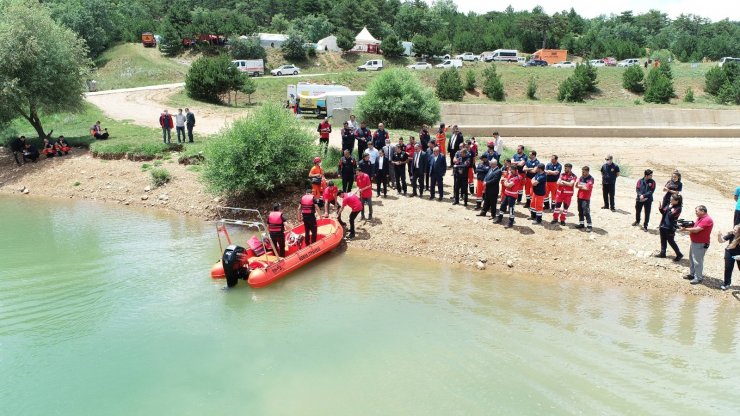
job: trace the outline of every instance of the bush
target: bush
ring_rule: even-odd
[[[716,95],[728,79],[727,74],[722,68],[718,67],[713,67],[705,74],[705,92],[712,95]]]
[[[233,59],[263,59],[266,63],[267,55],[266,50],[261,46],[257,40],[253,39],[240,39],[238,38],[230,42],[230,53]]]
[[[659,67],[651,70],[648,74],[646,81],[646,88],[644,98],[645,102],[656,103],[669,103],[671,98],[674,97],[675,93],[672,80],[667,74],[667,72]]]
[[[244,74],[242,84],[239,91],[248,96],[248,102],[251,106],[251,95],[255,93],[257,89],[257,86],[255,80],[248,76],[249,75]]]
[[[464,94],[464,90],[460,76],[458,72],[455,68],[449,68],[443,72],[437,82],[436,91],[437,96],[442,100],[462,101]]]
[[[387,127],[413,129],[425,124],[434,124],[440,119],[440,105],[432,90],[422,85],[415,75],[403,69],[391,69],[382,72],[368,85],[365,95],[358,100],[357,111],[360,115],[360,119],[366,120],[370,124],[384,122]]]
[[[276,103],[269,103],[260,107],[249,117],[235,121],[230,128],[208,142],[205,147],[205,164],[202,176],[212,191],[229,195],[262,194],[273,191],[285,186],[300,183],[305,179],[313,157],[317,154],[318,149],[311,134],[299,124],[298,120]]]
[[[644,86],[643,82],[644,78],[644,74],[643,69],[639,66],[635,65],[627,68],[623,74],[622,79],[622,84],[624,88],[634,93],[642,93],[644,90]]]
[[[483,71],[484,78],[483,93],[490,99],[496,101],[503,101],[505,97],[504,87],[499,75],[496,72],[495,66],[492,65],[488,67]]]
[[[158,45],[161,53],[169,57],[177,56],[183,50],[182,40],[182,36],[172,23],[167,20],[165,20],[161,29],[161,35],[162,37]]]
[[[230,58],[226,55],[221,55],[213,58],[209,57],[201,57],[193,63],[186,76],[185,85],[185,89],[188,96],[195,99],[218,103],[221,102],[220,96],[240,89],[243,81],[242,75],[239,71],[232,63]]]
[[[537,91],[537,85],[536,81],[534,77],[530,77],[527,88],[527,90],[526,94],[528,98],[532,100],[536,100],[537,99],[536,95]]]
[[[572,75],[561,82],[559,86],[557,99],[560,101],[569,102],[583,102],[586,95],[586,92],[583,83],[579,79]]]
[[[733,82],[727,81],[720,89],[716,97],[716,102],[720,104],[733,104],[740,105],[740,79],[737,79]]]
[[[337,37],[337,46],[344,52],[351,50],[354,46],[355,43],[354,38],[354,34],[350,30],[345,28],[341,28],[338,32]]]
[[[281,48],[284,58],[289,61],[304,61],[306,58],[306,49],[304,45],[305,41],[303,37],[299,32],[291,31],[287,40],[283,44]]]
[[[162,168],[153,168],[150,172],[152,178],[152,182],[155,187],[158,187],[163,185],[171,180],[171,175],[166,169]]]
[[[400,56],[404,51],[403,45],[400,42],[397,36],[393,33],[391,33],[382,41],[380,47],[384,56],[391,57],[396,57]]]
[[[475,72],[471,69],[470,69],[466,72],[465,89],[465,90],[470,91],[474,91],[476,87],[476,77]]]
[[[683,101],[689,103],[693,103],[695,100],[693,90],[690,86],[689,88],[687,88]]]
[[[572,76],[576,77],[582,85],[584,90],[588,93],[592,93],[597,91],[596,85],[598,84],[597,77],[597,69],[589,64],[577,64],[577,65]]]

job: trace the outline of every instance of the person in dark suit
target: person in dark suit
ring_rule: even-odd
[[[437,187],[439,194],[439,201],[443,200],[443,179],[446,172],[447,166],[446,160],[444,156],[440,154],[440,150],[439,147],[435,147],[433,151],[432,156],[429,161],[429,168],[431,183],[430,191],[431,195],[429,199],[434,199],[435,193],[435,186]]]
[[[426,159],[427,169],[425,169],[424,176],[424,189],[428,191],[430,188],[430,175],[428,167],[429,167],[430,161],[432,157],[434,147],[437,147],[437,143],[436,139],[431,139],[426,150],[424,150],[424,155],[425,153]]]
[[[412,196],[417,196],[417,186],[418,188],[418,195],[423,197],[425,172],[427,172],[427,155],[422,150],[421,144],[417,143],[415,146],[415,152],[410,164],[412,177],[411,178],[413,191]]]
[[[456,153],[460,150],[460,146],[464,143],[464,138],[462,133],[458,130],[458,126],[454,125],[452,128],[452,133],[448,143],[447,144],[447,152],[450,158],[450,166],[454,166],[454,158]]]
[[[377,191],[377,196],[380,197],[381,189],[381,183],[383,188],[383,197],[387,197],[388,180],[390,168],[390,162],[389,158],[385,156],[385,153],[383,149],[379,149],[379,154],[375,162],[374,168]]]
[[[490,168],[485,177],[484,180],[485,185],[484,196],[482,211],[477,216],[486,216],[489,208],[491,211],[492,218],[496,218],[497,211],[496,207],[499,194],[499,186],[502,174],[502,170],[498,165],[497,161],[495,158],[490,161]]]

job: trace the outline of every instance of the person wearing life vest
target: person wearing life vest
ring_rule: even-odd
[[[71,149],[70,145],[69,144],[66,140],[62,134],[58,138],[57,142],[55,143],[55,147],[58,156],[62,156],[62,154],[67,155]]]
[[[367,220],[372,220],[373,209],[372,206],[372,182],[370,176],[364,172],[360,172],[357,174],[356,183],[358,188],[358,192],[362,203],[362,208],[361,219],[365,221],[365,205],[369,206],[368,207],[369,213]]]
[[[51,158],[51,157],[55,156],[55,152],[54,145],[46,138],[44,138],[43,141],[42,154],[45,154],[47,158]]]
[[[357,216],[361,213],[363,209],[363,205],[360,199],[356,194],[352,194],[347,192],[342,194],[342,204],[337,213],[337,217],[339,222],[344,225],[341,219],[341,214],[344,208],[348,206],[351,211],[349,217],[350,225],[350,229],[349,238],[355,238],[355,220]]]
[[[540,162],[535,169],[534,174],[531,180],[532,194],[530,209],[532,221],[536,224],[541,224],[542,220],[544,201],[546,194],[546,175],[544,172],[546,166]]]
[[[441,123],[435,137],[436,139],[436,143],[437,147],[439,147],[441,152],[443,156],[446,156],[446,137],[447,129],[444,123]]]
[[[508,177],[504,182],[505,199],[501,205],[497,218],[494,222],[500,224],[503,219],[504,213],[508,211],[509,215],[509,220],[505,228],[509,228],[513,227],[515,219],[514,209],[520,192],[522,187],[522,180],[516,165],[512,163],[509,169],[509,173]]]
[[[553,211],[553,219],[550,224],[557,224],[559,218],[560,225],[565,225],[565,221],[567,216],[568,210],[571,203],[574,192],[574,187],[577,180],[576,175],[572,173],[572,164],[566,163],[564,166],[564,170],[557,182],[558,188],[556,196],[556,200],[555,207]]]
[[[307,194],[301,198],[298,210],[299,218],[302,217],[304,225],[304,247],[317,241],[317,224],[316,220],[317,200],[312,194]]]
[[[324,172],[320,165],[321,163],[321,157],[315,157],[313,161],[314,165],[309,172],[308,176],[311,183],[312,191],[313,196],[317,199],[321,198],[322,186],[322,182],[324,179]]]
[[[537,168],[540,163],[536,156],[537,152],[533,150],[530,152],[529,159],[526,159],[524,169],[525,175],[524,182],[524,186],[526,198],[526,202],[523,208],[527,209],[531,207],[531,202],[533,193],[532,188],[532,180],[536,173]]]
[[[586,221],[587,232],[592,232],[592,222],[590,212],[590,200],[595,180],[590,174],[590,167],[585,165],[582,169],[582,174],[575,186],[578,188],[577,197],[577,204],[579,220],[579,224],[575,227],[580,229],[584,228],[584,218]],[[663,248],[665,252],[665,245]]]
[[[285,227],[287,220],[285,216],[281,211],[281,205],[278,203],[274,203],[271,211],[268,216],[267,222],[269,235],[277,251],[278,257],[285,257]]]
[[[331,204],[337,209],[337,202],[336,198],[338,193],[338,189],[334,183],[331,179],[327,184],[327,187],[323,190],[324,212],[324,217],[328,218],[330,209],[329,208]]]
[[[545,166],[546,182],[546,197],[544,203],[545,208],[549,210],[554,208],[557,189],[557,182],[562,172],[562,166],[558,161],[558,156],[554,154],[551,157],[551,161]]]
[[[332,127],[328,120],[328,117],[325,117],[322,122],[318,124],[317,131],[319,134],[319,143],[320,147],[323,147],[324,151],[324,155],[325,157],[328,150],[329,138],[332,131]]]
[[[486,175],[490,169],[490,166],[488,160],[488,154],[484,153],[480,157],[481,161],[476,167],[476,185],[475,189],[476,205],[476,209],[480,209],[483,199],[483,195],[485,184],[484,180]]]

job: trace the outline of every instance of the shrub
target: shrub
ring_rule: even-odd
[[[537,91],[537,85],[536,81],[534,77],[530,77],[527,88],[527,90],[526,94],[528,98],[532,100],[536,100],[537,99],[536,95]]]
[[[424,124],[434,124],[440,119],[440,105],[432,90],[422,85],[415,75],[402,69],[391,69],[380,73],[368,86],[365,95],[358,100],[357,111],[361,118],[372,124],[382,122],[388,127],[413,129]]]
[[[475,72],[471,69],[466,72],[465,86],[465,90],[470,91],[474,91],[476,87],[476,77]]]
[[[400,42],[397,36],[393,33],[391,33],[382,41],[380,47],[384,56],[391,57],[396,57],[401,56],[404,50],[403,46]]]
[[[716,102],[720,104],[733,104],[740,105],[740,79],[737,79],[733,82],[727,81],[720,89],[716,97]]]
[[[160,52],[166,56],[171,57],[178,55],[183,50],[182,40],[182,36],[172,23],[168,20],[165,20],[161,29],[161,35],[162,37],[158,45]]]
[[[240,91],[244,94],[248,96],[248,103],[251,104],[251,95],[255,93],[257,89],[256,82],[250,77],[244,73],[241,88],[240,86]]]
[[[337,35],[337,46],[344,52],[351,50],[354,46],[355,42],[354,41],[354,34],[350,30],[345,28],[340,28]]]
[[[266,63],[267,55],[266,50],[261,46],[257,40],[253,39],[242,39],[238,38],[230,42],[230,53],[233,59],[263,59]]]
[[[188,96],[195,99],[218,103],[221,101],[220,96],[228,92],[239,90],[243,81],[242,75],[232,63],[230,58],[226,55],[221,55],[213,58],[209,57],[201,57],[193,63],[186,76],[185,85],[185,89]]]
[[[623,74],[622,79],[622,87],[634,93],[642,93],[644,90],[644,86],[643,82],[644,78],[644,73],[642,68],[638,65],[634,65],[627,68]]]
[[[583,102],[585,97],[586,93],[583,83],[577,78],[571,75],[560,83],[558,90],[558,100],[566,102]]]
[[[152,178],[152,182],[155,187],[158,187],[163,185],[171,180],[171,175],[166,169],[162,168],[154,168],[150,172]]]
[[[238,195],[270,192],[287,185],[301,183],[305,178],[312,159],[319,152],[312,135],[300,125],[298,120],[276,103],[269,103],[260,107],[249,117],[235,121],[231,127],[209,141],[205,147],[205,164],[202,176],[212,191],[229,195]]]
[[[483,93],[490,99],[496,101],[503,101],[505,98],[505,93],[503,84],[501,81],[500,77],[496,72],[495,66],[492,65],[488,67],[483,71],[484,78]]]
[[[693,90],[690,86],[689,88],[687,88],[683,101],[689,103],[693,103],[695,100]]]
[[[289,34],[288,39],[282,44],[281,48],[284,58],[290,61],[304,61],[306,58],[306,49],[304,45],[305,41],[303,37],[300,33],[292,30]]]
[[[582,86],[586,93],[592,93],[597,91],[596,86],[598,84],[597,77],[597,69],[589,64],[578,64],[576,67],[572,76],[578,79]]]
[[[437,96],[442,100],[462,101],[464,94],[464,90],[461,79],[458,72],[455,68],[449,68],[442,73],[437,81],[436,90]]]
[[[644,98],[645,102],[658,103],[669,103],[671,98],[674,97],[675,93],[672,80],[667,74],[667,72],[659,67],[651,70],[648,74],[646,81],[646,88]]]
[[[718,67],[713,67],[705,74],[705,92],[712,95],[716,95],[720,90],[727,80],[727,74],[722,68]]]

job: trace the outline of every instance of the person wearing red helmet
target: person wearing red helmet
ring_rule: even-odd
[[[360,199],[356,194],[351,194],[346,192],[342,194],[342,204],[337,213],[338,220],[341,224],[345,225],[341,219],[341,214],[344,208],[348,206],[351,211],[349,217],[350,225],[350,229],[349,238],[355,238],[355,220],[358,215],[362,212],[363,205]]]
[[[308,175],[311,183],[312,189],[312,193],[315,198],[321,198],[322,186],[322,182],[324,179],[324,172],[320,165],[321,163],[321,157],[315,157],[313,161],[314,165],[311,169]]]

